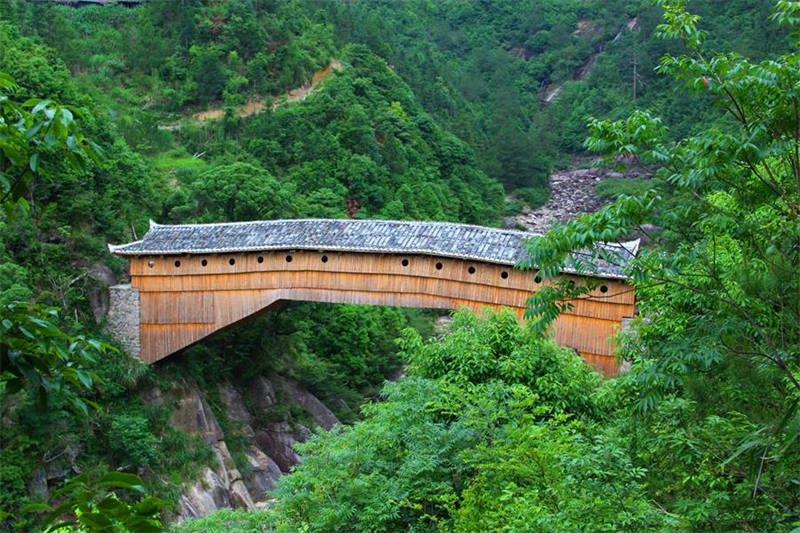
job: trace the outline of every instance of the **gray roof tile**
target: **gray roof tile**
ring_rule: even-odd
[[[362,252],[422,254],[513,265],[525,256],[525,241],[538,235],[532,233],[452,223],[337,219],[297,219],[208,224],[162,225],[151,222],[151,228],[140,241],[122,245],[109,245],[109,250],[116,255],[125,256],[226,253],[266,250],[299,249]],[[626,278],[619,267],[601,261],[596,267],[596,274],[602,277]],[[622,244],[629,253],[616,244],[604,245],[620,251],[623,257],[634,255],[638,249],[638,241]]]

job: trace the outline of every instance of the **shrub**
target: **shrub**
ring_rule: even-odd
[[[123,464],[140,467],[152,467],[160,461],[158,453],[159,445],[158,439],[150,430],[148,421],[145,417],[137,415],[121,415],[111,422],[108,434],[110,447],[115,460]]]

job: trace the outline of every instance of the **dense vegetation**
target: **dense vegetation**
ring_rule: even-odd
[[[212,458],[208,446],[168,426],[170,406],[145,403],[141,392],[188,376],[211,396],[219,383],[276,371],[295,378],[328,403],[346,424],[303,445],[304,462],[277,488],[275,508],[260,512],[226,511],[182,527],[187,530],[249,531],[266,523],[279,530],[717,530],[789,530],[800,526],[800,286],[800,162],[797,155],[800,9],[792,2],[760,2],[697,3],[698,20],[676,3],[553,1],[542,2],[374,2],[231,0],[78,8],[42,2],[0,3],[0,310],[0,401],[0,520],[4,529],[29,530],[65,516],[91,529],[154,529],[174,511],[180,485]],[[125,264],[106,255],[103,243],[126,241],[145,232],[149,216],[165,223],[285,217],[384,217],[499,224],[507,191],[540,203],[550,168],[580,151],[588,132],[587,148],[616,158],[639,159],[661,168],[652,181],[608,182],[600,193],[620,200],[533,243],[530,262],[552,278],[576,248],[613,260],[593,243],[617,240],[642,227],[651,245],[630,266],[646,320],[620,342],[631,372],[604,381],[579,359],[540,334],[562,305],[588,288],[557,283],[531,300],[534,328],[521,328],[509,314],[457,315],[448,336],[429,341],[430,316],[418,311],[297,304],[186,351],[156,368],[146,367],[103,343],[101,281],[123,275]],[[405,361],[405,376],[380,390],[382,381]],[[316,72],[323,80],[298,98],[288,91],[309,85]],[[64,470],[42,486],[41,475],[53,463]],[[244,114],[244,104],[264,109]]]

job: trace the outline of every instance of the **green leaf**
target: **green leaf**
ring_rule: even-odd
[[[36,513],[44,511],[51,511],[52,507],[46,504],[42,503],[32,503],[23,506],[19,510],[19,512],[24,513]]]

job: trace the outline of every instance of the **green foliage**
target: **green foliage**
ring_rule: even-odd
[[[767,61],[751,61],[730,53],[708,56],[698,17],[686,12],[681,2],[661,2],[666,16],[658,31],[665,37],[682,39],[686,47],[684,55],[664,55],[658,70],[687,82],[689,89],[705,92],[720,117],[720,126],[675,143],[671,141],[661,121],[642,111],[623,121],[592,120],[588,148],[610,152],[610,157],[634,155],[662,166],[648,191],[623,197],[596,214],[580,217],[531,244],[531,261],[549,278],[578,250],[614,262],[595,242],[622,240],[628,231],[646,224],[660,228],[656,248],[642,251],[626,268],[636,283],[639,309],[648,320],[640,323],[636,334],[623,338],[623,354],[633,360],[629,381],[635,395],[631,403],[644,419],[642,463],[655,465],[649,489],[672,512],[682,515],[694,528],[773,527],[797,520],[796,495],[785,481],[799,472],[800,334],[798,228],[800,197],[797,102],[798,42],[792,52]],[[574,288],[556,284],[551,292],[540,291],[532,300],[532,312],[548,321],[554,318],[558,300],[579,296],[592,287]],[[779,5],[776,19],[791,22],[793,6]],[[686,464],[701,465],[687,472]]]
[[[111,347],[92,339],[81,336],[73,337],[60,330],[56,323],[58,316],[57,310],[37,307],[18,302],[0,303],[2,311],[0,323],[0,391],[10,395],[25,389],[39,399],[42,409],[46,409],[53,396],[66,401],[77,412],[88,415],[88,406],[99,408],[98,404],[84,397],[100,378],[85,367],[97,356],[106,353]]]
[[[456,511],[453,529],[457,531],[570,531],[665,530],[677,527],[681,522],[653,507],[645,495],[644,477],[647,469],[636,465],[630,456],[621,448],[618,436],[605,434],[595,428],[558,418],[544,423],[533,420],[533,415],[525,412],[516,423],[506,425],[502,440],[478,446],[470,462],[478,473],[463,494],[463,505]]]
[[[244,163],[234,163],[214,167],[202,173],[191,185],[196,204],[191,210],[200,222],[208,222],[226,220],[233,221],[262,220],[276,218],[291,218],[293,209],[290,192],[286,192],[279,182],[263,169]]]
[[[532,334],[519,326],[516,316],[508,312],[484,319],[472,314],[461,312],[455,314],[451,332],[439,342],[425,344],[417,332],[407,329],[399,344],[409,363],[407,371],[409,376],[420,376],[460,384],[477,384],[498,381],[511,385],[523,385],[532,389],[547,406],[575,414],[595,414],[597,410],[591,395],[599,384],[599,375],[587,371],[586,364],[570,350],[556,348],[550,341]]]
[[[52,458],[80,448],[63,471],[91,471],[57,496],[74,510],[77,527],[95,528],[150,525],[159,505],[136,504],[137,484],[175,501],[178,484],[212,456],[208,447],[168,427],[168,408],[145,407],[135,399],[142,384],[188,373],[204,386],[275,371],[294,377],[331,405],[344,420],[400,364],[392,340],[407,323],[425,331],[429,316],[390,309],[295,304],[187,351],[153,373],[118,353],[85,359],[95,328],[88,301],[97,295],[93,272],[105,264],[119,275],[126,267],[106,254],[104,244],[141,237],[149,218],[178,223],[297,216],[342,217],[356,204],[358,217],[415,218],[496,224],[505,205],[501,183],[528,205],[542,204],[549,167],[582,149],[586,115],[592,113],[590,149],[630,156],[664,167],[652,181],[608,181],[598,191],[616,203],[531,245],[542,275],[552,279],[566,260],[584,270],[591,264],[570,257],[576,248],[612,262],[620,260],[593,243],[621,240],[632,226],[662,227],[631,267],[644,320],[620,343],[633,365],[627,377],[603,382],[577,358],[518,326],[509,314],[484,320],[462,314],[442,342],[422,342],[427,334],[402,334],[408,377],[386,387],[383,401],[365,407],[363,420],[311,440],[296,474],[284,480],[276,518],[280,530],[449,530],[785,529],[797,526],[798,432],[797,182],[795,4],[782,1],[768,23],[769,2],[695,2],[699,20],[672,2],[653,7],[622,1],[372,2],[305,1],[147,2],[134,9],[116,5],[75,9],[52,2],[0,1],[0,69],[15,79],[0,78],[0,195],[28,207],[0,220],[0,303],[29,299],[63,308],[60,320],[43,307],[3,306],[3,353],[55,360],[57,372],[30,380],[32,367],[3,362],[0,504],[16,516],[3,525],[30,531],[34,516],[17,513],[30,499],[26,481]],[[235,511],[188,523],[184,529],[263,530],[272,514]],[[590,287],[556,284],[535,294],[532,307],[550,320]],[[95,481],[116,468],[141,468],[143,482],[128,481],[115,499]],[[305,85],[335,57],[343,64],[303,99],[290,102],[283,93]],[[90,423],[68,411],[71,396],[103,404],[104,413]],[[181,121],[203,104],[226,113],[220,121]],[[264,103],[264,111],[241,118],[232,107],[250,100]],[[105,157],[88,166],[93,148],[76,128],[76,116]],[[41,411],[29,392],[53,388],[48,411]],[[654,39],[655,32],[683,39],[688,55],[675,43]],[[654,70],[689,81],[674,87]],[[541,96],[557,87],[560,94],[547,104]],[[633,109],[659,110],[663,120]],[[44,95],[72,106],[36,99]]]
[[[249,533],[263,531],[267,531],[272,520],[271,511],[256,511],[240,509],[224,509],[211,513],[207,517],[196,519],[189,519],[181,525],[174,525],[168,530],[172,533],[193,533],[199,531],[207,533]]]
[[[57,104],[50,100],[31,98],[20,103],[13,99],[19,88],[14,79],[4,72],[0,71],[0,153],[0,204],[9,216],[13,207],[27,208],[26,196],[29,184],[35,176],[53,179],[54,161],[65,158],[75,167],[82,167],[86,158],[95,156],[94,150],[78,129],[74,120],[75,109]]]
[[[545,204],[548,199],[548,192],[546,189],[530,187],[524,187],[518,189],[514,192],[515,196],[524,201],[529,207],[536,208]]]
[[[5,434],[0,451],[0,486],[2,490],[0,494],[0,510],[9,510],[23,503],[27,503],[29,497],[27,487],[34,465],[29,453],[34,444],[28,436],[19,435],[9,438]]]
[[[590,393],[600,380],[580,359],[522,329],[510,312],[481,319],[466,313],[457,313],[452,332],[442,340],[423,344],[417,335],[408,331],[402,343],[410,362],[408,376],[384,388],[383,401],[365,406],[363,421],[317,436],[301,447],[305,459],[292,475],[282,479],[276,497],[276,525],[278,531],[479,530],[595,530],[626,525],[639,528],[663,524],[663,517],[645,500],[641,481],[645,470],[633,467],[629,456],[619,450],[613,440],[592,434],[598,409]],[[601,512],[593,512],[601,501],[605,501]],[[573,405],[579,409],[575,414],[568,414]],[[586,493],[587,501],[575,496]]]
[[[92,369],[97,357],[110,355],[117,350],[97,340],[81,335],[71,335],[60,328],[58,309],[7,299],[31,295],[21,283],[27,278],[25,268],[3,266],[3,271],[13,275],[4,288],[0,304],[0,397],[11,407],[2,414],[3,422],[26,418],[26,400],[31,397],[38,400],[32,417],[53,422],[64,419],[62,409],[65,404],[83,421],[89,417],[88,406],[101,410],[100,404],[88,398],[103,381]],[[37,178],[46,178],[55,182],[61,171],[84,170],[84,158],[96,158],[94,145],[86,141],[73,119],[74,108],[60,106],[49,100],[30,99],[20,105],[9,98],[19,89],[12,78],[0,72],[0,199],[6,218],[29,217],[29,185]],[[32,472],[35,461],[23,459],[22,452],[32,452],[41,444],[22,434],[4,432],[1,453],[12,464],[2,470],[1,520],[15,519],[15,527],[26,527],[30,523],[23,517],[13,517],[12,512],[20,514],[49,511],[42,524],[49,531],[73,523],[99,531],[109,531],[121,528],[144,531],[160,531],[158,515],[167,502],[146,496],[133,506],[120,500],[115,490],[126,489],[145,493],[138,476],[117,472],[106,474],[97,482],[91,481],[88,475],[79,476],[63,485],[53,496],[56,507],[41,503],[24,504],[23,488]]]
[[[108,436],[114,458],[119,463],[125,465],[135,465],[139,467],[155,466],[157,455],[158,444],[156,436],[150,431],[149,424],[146,418],[139,416],[121,415],[114,418],[108,432]]]
[[[83,527],[93,531],[103,532],[120,531],[158,532],[163,530],[158,518],[161,510],[169,503],[156,498],[144,496],[145,491],[140,479],[135,475],[118,472],[110,472],[95,480],[84,474],[73,478],[57,491],[53,496],[60,503],[54,507],[44,504],[29,504],[21,509],[22,513],[45,512],[44,531],[59,531],[65,527]],[[129,503],[117,496],[122,490],[133,492],[137,497],[135,503]],[[70,513],[70,518],[65,519],[65,513]]]

